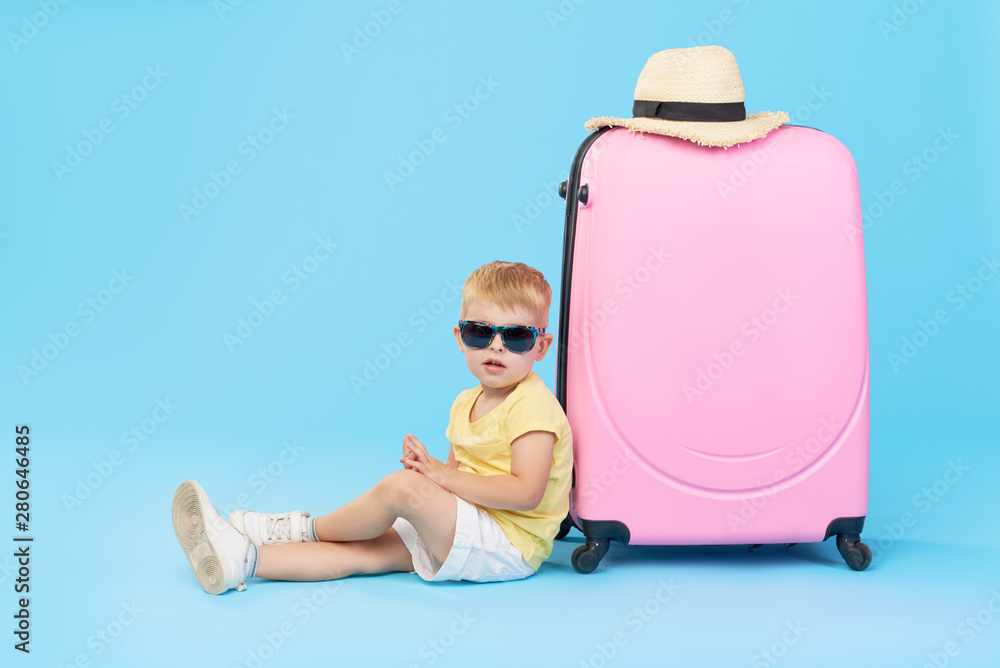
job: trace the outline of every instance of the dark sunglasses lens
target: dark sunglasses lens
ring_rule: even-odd
[[[463,327],[461,331],[462,340],[468,347],[477,349],[484,348],[489,345],[492,339],[492,330],[485,326],[473,323],[466,323]]]
[[[528,351],[533,347],[534,341],[534,333],[529,329],[525,327],[514,327],[504,331],[503,336],[503,341],[508,350],[514,352],[523,353]]]

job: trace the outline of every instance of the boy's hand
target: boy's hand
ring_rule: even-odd
[[[403,455],[399,460],[403,465],[405,469],[411,469],[410,463],[412,460],[408,446],[410,435],[408,434],[404,439],[402,447]]]
[[[413,469],[412,465],[415,460],[409,446],[410,440],[412,438],[412,434],[408,434],[404,439],[402,447],[403,455],[398,461],[403,464],[405,469]]]
[[[450,469],[442,462],[429,455],[422,443],[410,433],[404,440],[404,457],[400,460],[407,469],[414,470],[424,475],[444,488]]]

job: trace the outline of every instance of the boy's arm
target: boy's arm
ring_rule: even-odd
[[[429,477],[447,490],[472,503],[491,508],[524,511],[535,509],[543,499],[551,470],[555,439],[555,434],[545,431],[530,431],[516,438],[511,445],[511,474],[481,475],[452,468],[429,456],[421,443],[411,436],[410,450],[413,456],[412,468]],[[453,448],[449,455],[449,463],[453,457]]]

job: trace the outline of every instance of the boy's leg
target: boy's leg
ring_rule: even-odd
[[[328,542],[363,541],[378,538],[387,533],[397,518],[402,517],[410,522],[433,555],[442,562],[446,560],[454,541],[457,513],[457,498],[420,473],[410,470],[399,470],[385,477],[369,490],[340,508],[315,519],[315,530],[319,540]],[[400,544],[402,540],[392,532]]]
[[[356,574],[370,574],[397,571],[411,572],[413,568],[410,553],[394,529],[390,529],[382,535],[374,539],[346,542],[293,543],[260,547],[256,575],[265,579],[292,581],[316,581],[337,579]]]

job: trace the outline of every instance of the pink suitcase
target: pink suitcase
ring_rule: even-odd
[[[699,146],[689,141],[612,127],[592,133],[577,152],[569,179],[559,190],[567,199],[556,388],[574,433],[575,470],[570,512],[560,537],[575,523],[587,539],[573,554],[573,566],[582,573],[594,571],[613,539],[625,544],[700,545],[820,542],[834,535],[841,555],[853,570],[867,568],[872,552],[859,540],[867,511],[869,419],[867,307],[858,179],[853,156],[836,138],[812,128],[785,125],[755,141],[725,150]]]

